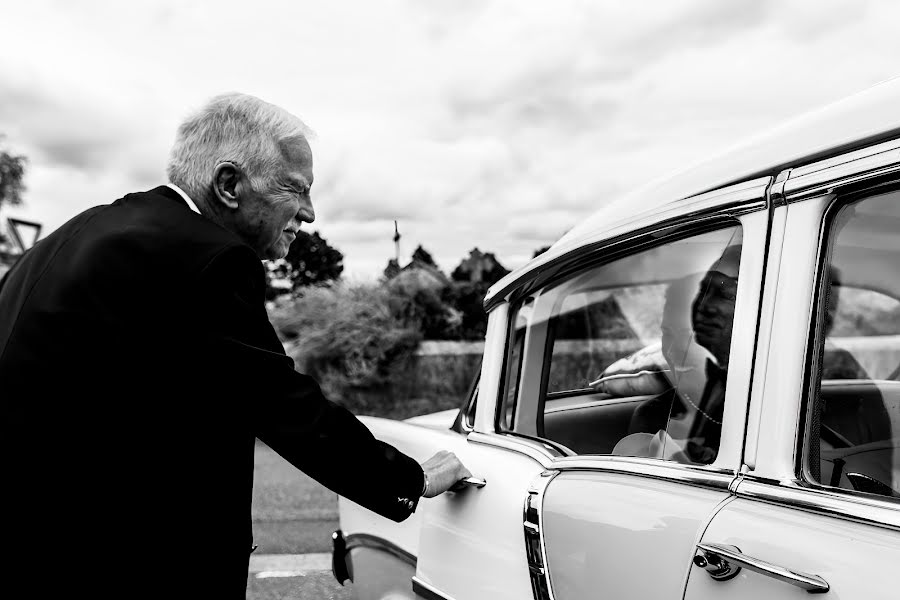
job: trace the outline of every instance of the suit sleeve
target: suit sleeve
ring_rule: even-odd
[[[213,379],[222,383],[217,392],[245,410],[243,414],[255,435],[295,466],[335,492],[394,521],[402,521],[414,511],[422,490],[424,478],[421,466],[413,459],[387,444],[375,439],[369,430],[347,410],[325,398],[318,384],[313,378],[295,371],[293,360],[285,354],[265,311],[265,279],[260,261],[248,246],[228,248],[215,257],[203,271],[200,282],[201,296],[212,310],[202,309],[202,335],[204,342],[205,367],[214,371]]]

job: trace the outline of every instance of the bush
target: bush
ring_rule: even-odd
[[[382,394],[390,388],[392,375],[409,363],[422,335],[415,329],[404,325],[393,313],[391,293],[380,285],[337,285],[329,287],[306,287],[301,296],[272,310],[271,318],[282,339],[293,340],[290,352],[299,370],[316,378],[329,398],[346,403],[365,400],[374,394]]]

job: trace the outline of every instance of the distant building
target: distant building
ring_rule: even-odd
[[[421,289],[425,288],[436,290],[442,289],[450,284],[450,280],[437,266],[429,253],[420,245],[413,254],[411,262],[400,268],[397,259],[390,259],[387,266],[383,272],[386,281],[391,281],[393,286],[402,288]]]
[[[476,283],[483,283],[492,284],[510,272],[496,258],[493,253],[483,253],[476,247],[471,250],[469,256],[463,260],[452,273],[452,278],[457,281],[466,281]]]

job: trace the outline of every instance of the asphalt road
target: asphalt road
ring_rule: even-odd
[[[337,509],[337,496],[296,469],[263,444],[259,443],[256,448],[253,506],[252,510],[254,541],[259,547],[252,555],[247,587],[247,600],[330,600],[349,600],[353,598],[351,582],[344,587],[337,583],[330,570],[331,533],[338,528]]]
[[[348,600],[353,598],[352,584],[348,582],[346,587],[339,586],[330,571],[330,554],[324,553],[292,555],[283,554],[251,556],[247,590],[247,600],[292,600],[299,599]]]

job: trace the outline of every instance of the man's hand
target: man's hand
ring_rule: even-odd
[[[422,496],[428,498],[434,497],[446,491],[462,479],[473,476],[452,452],[440,451],[421,465],[426,477],[427,486]]]

